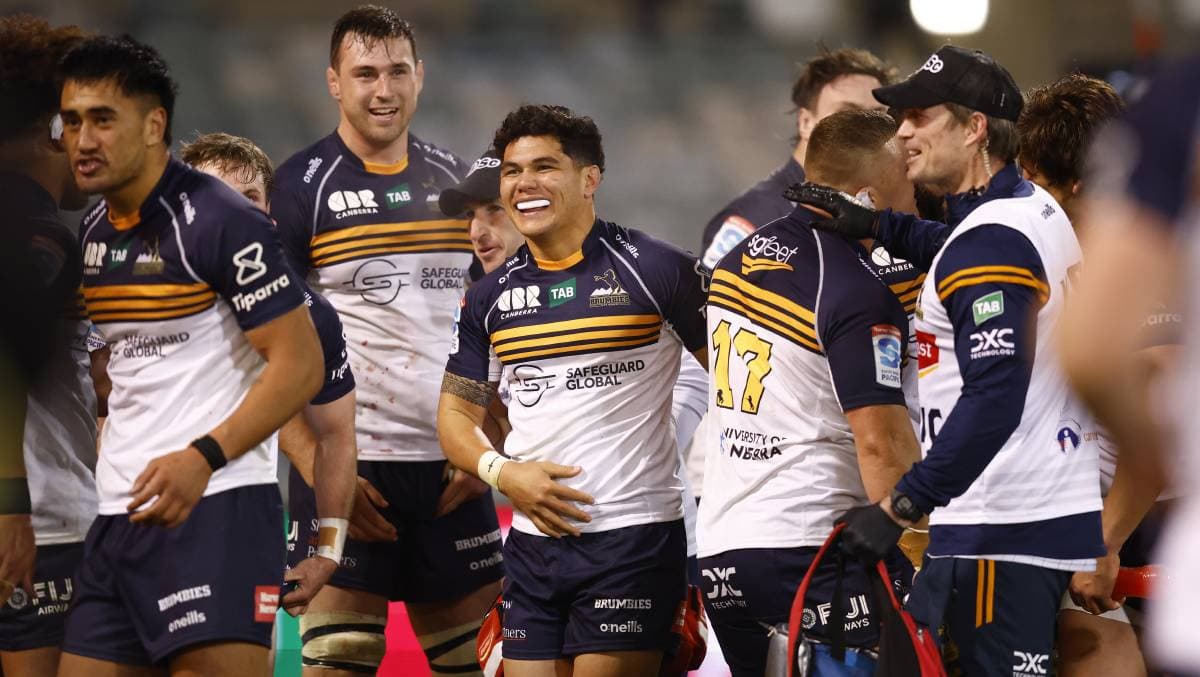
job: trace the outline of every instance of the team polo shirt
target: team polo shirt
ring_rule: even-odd
[[[444,459],[435,433],[436,407],[454,316],[473,258],[467,220],[445,218],[437,207],[440,190],[458,184],[465,167],[453,154],[409,135],[407,159],[393,166],[364,162],[354,155],[335,132],[289,159],[278,170],[270,207],[291,263],[317,293],[329,300],[341,317],[356,383],[356,422],[359,459],[377,461],[428,461]]]
[[[720,441],[709,444],[706,457],[706,486],[699,519],[699,555],[703,557],[744,548],[782,548],[820,545],[829,534],[838,515],[868,502],[860,472],[854,440],[845,412],[868,405],[905,405],[904,381],[915,379],[915,372],[904,368],[908,326],[904,309],[886,284],[863,263],[860,244],[811,228],[812,213],[801,207],[750,236],[731,250],[714,271],[708,303],[708,354],[710,366],[710,430]]]
[[[519,461],[545,461],[584,468],[579,476],[557,480],[594,496],[596,504],[580,507],[593,518],[591,522],[574,524],[584,533],[681,519],[683,483],[672,422],[672,391],[677,380],[682,346],[692,352],[705,346],[704,310],[706,273],[694,257],[640,232],[597,220],[577,253],[562,261],[537,261],[525,245],[501,267],[467,289],[445,371],[484,383],[502,372],[491,361],[498,358],[510,397],[509,416],[512,430],[505,441],[505,453]],[[531,534],[540,533],[526,516],[517,511],[512,528]]]
[[[123,514],[130,499],[130,485],[152,459],[187,447],[192,440],[210,432],[235,411],[266,363],[243,335],[304,303],[300,282],[285,261],[269,218],[222,182],[172,159],[137,213],[120,217],[111,215],[103,200],[84,217],[81,229],[84,298],[87,314],[111,352],[108,370],[112,386],[96,472],[100,514]],[[276,482],[276,458],[273,446],[265,441],[212,474],[204,496],[238,487]]]

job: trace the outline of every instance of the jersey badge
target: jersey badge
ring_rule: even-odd
[[[553,308],[576,299],[576,277],[571,278],[556,284],[549,287],[549,307]]]
[[[902,335],[899,329],[893,325],[880,325],[871,326],[871,338],[873,346],[875,374],[875,379],[878,384],[883,386],[897,388],[901,388]]]
[[[631,304],[630,297],[617,278],[615,271],[610,268],[601,275],[594,275],[593,279],[599,285],[590,293],[589,307],[606,307]]]
[[[751,233],[756,230],[754,224],[740,216],[730,215],[722,224],[715,235],[704,255],[702,261],[707,268],[714,269],[721,259]]]
[[[972,304],[972,309],[974,321],[977,326],[990,319],[1004,314],[1004,308],[1003,293],[998,290],[977,298]]]

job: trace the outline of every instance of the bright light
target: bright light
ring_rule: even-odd
[[[918,26],[926,32],[937,35],[962,35],[975,33],[981,30],[986,23],[989,7],[989,0],[910,0],[910,10]]]

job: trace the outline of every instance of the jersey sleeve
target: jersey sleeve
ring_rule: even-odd
[[[728,208],[717,214],[706,226],[703,234],[701,250],[703,254],[701,260],[704,266],[709,270],[715,269],[720,260],[743,240],[756,230],[756,226],[747,218]]]
[[[923,220],[914,215],[885,209],[880,212],[877,224],[877,240],[891,255],[907,260],[923,272],[928,272],[934,258],[944,245],[952,230],[948,225],[940,222]]]
[[[196,238],[186,257],[197,275],[227,301],[243,331],[261,326],[304,303],[303,288],[291,266],[286,263],[277,235],[268,218],[257,209],[248,205],[224,208],[221,214],[210,217],[208,228]]]
[[[908,330],[906,314],[893,294],[864,268],[854,262],[855,268],[825,270],[816,324],[821,344],[828,361],[831,380],[842,411],[848,411],[866,406],[893,404],[905,406],[901,375]]]
[[[665,320],[669,322],[687,350],[692,353],[707,345],[706,322],[705,313],[710,275],[709,270],[692,255],[664,242],[643,235],[638,239],[647,243],[646,253],[640,254],[641,260],[652,260],[652,265],[642,264],[641,273]]]
[[[312,234],[312,207],[304,194],[289,188],[276,186],[271,192],[270,213],[278,231],[283,250],[288,262],[302,278],[306,277],[310,268],[309,247]]]
[[[455,375],[481,382],[491,382],[498,379],[494,354],[483,321],[487,308],[482,305],[487,301],[481,298],[480,287],[476,286],[469,289],[461,300],[456,313],[446,371]]]
[[[356,384],[353,372],[349,365],[348,354],[343,328],[335,309],[326,301],[319,297],[316,292],[305,291],[306,298],[311,296],[310,311],[322,349],[325,371],[322,387],[310,403],[314,405],[321,405],[336,401],[355,389]]]
[[[947,311],[953,330],[956,357],[963,382],[960,397],[934,438],[927,455],[903,476],[896,487],[927,513],[965,492],[993,459],[1020,423],[1036,355],[1037,313],[1048,297],[1049,289],[1041,259],[1031,242],[1017,230],[995,224],[976,227],[949,243],[934,273],[938,294]]]

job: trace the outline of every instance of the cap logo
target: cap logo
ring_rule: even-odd
[[[473,164],[468,172],[468,176],[478,170],[482,169],[500,167],[501,162],[498,158],[486,157],[479,157]]]
[[[935,54],[930,56],[920,70],[928,71],[934,74],[938,73],[944,68],[944,63],[937,54]]]

